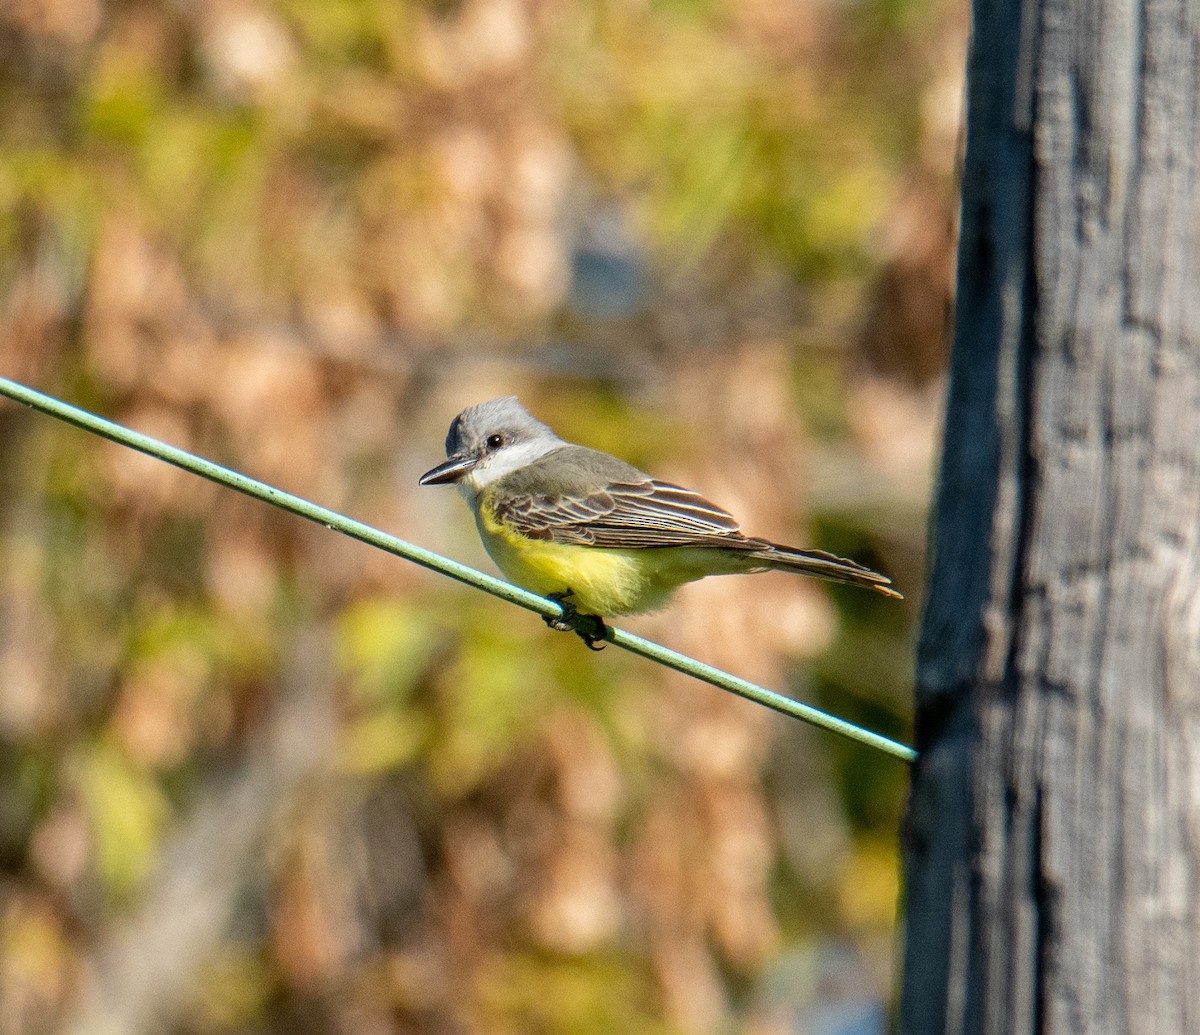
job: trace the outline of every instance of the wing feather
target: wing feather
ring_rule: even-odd
[[[584,496],[533,494],[510,497],[496,507],[497,516],[525,536],[539,540],[622,549],[633,549],[712,544],[715,539],[725,546],[756,548],[755,542],[741,535],[738,522],[727,512],[693,491],[670,483],[650,479],[640,482],[611,482],[600,491]]]

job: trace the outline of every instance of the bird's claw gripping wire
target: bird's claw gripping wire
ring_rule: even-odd
[[[569,590],[548,594],[548,598],[559,604],[563,610],[562,616],[544,616],[543,619],[548,627],[557,631],[574,632],[580,637],[588,648],[594,651],[603,650],[608,636],[608,628],[600,616],[580,613],[567,599],[574,594]]]

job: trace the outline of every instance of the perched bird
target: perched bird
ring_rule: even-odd
[[[603,617],[647,612],[662,608],[680,585],[712,575],[784,570],[871,589],[899,599],[887,577],[854,562],[821,551],[799,549],[744,535],[730,514],[691,490],[653,478],[614,456],[562,440],[546,425],[535,419],[513,396],[488,401],[466,409],[453,420],[446,441],[447,460],[420,477],[420,485],[457,483],[471,506],[485,549],[510,581],[563,604],[563,618],[546,620],[553,628],[575,630],[590,647],[606,637]]]

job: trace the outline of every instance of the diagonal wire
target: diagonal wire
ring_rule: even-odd
[[[564,616],[561,605],[309,501],[105,419],[13,381],[0,377],[0,394],[84,430],[146,454],[442,574],[546,617],[557,618]],[[606,640],[626,650],[797,719],[910,763],[917,758],[913,748],[628,632],[608,626]]]

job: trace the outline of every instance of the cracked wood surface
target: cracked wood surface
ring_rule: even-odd
[[[933,563],[918,658],[916,765],[906,829],[907,910],[901,1028],[904,1033],[1200,1033],[1200,126],[1200,5],[1183,0],[1028,0],[1010,4],[974,0],[956,324],[942,473],[933,529]]]

